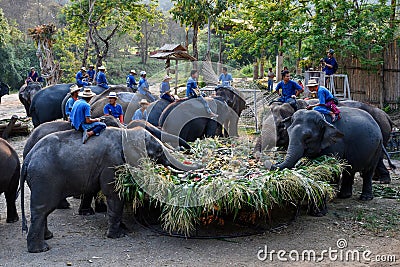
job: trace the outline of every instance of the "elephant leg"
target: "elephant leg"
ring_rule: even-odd
[[[206,138],[212,137],[216,136],[216,134],[218,126],[218,122],[211,120],[207,123],[206,132]]]
[[[343,172],[342,174],[342,178],[340,187],[340,191],[338,194],[338,198],[350,198],[352,195],[352,190],[354,181],[354,177],[355,173],[350,168],[346,168]]]
[[[17,212],[16,206],[15,201],[16,203],[16,190],[11,190],[13,191],[9,191],[5,192],[5,196],[7,204],[7,217],[6,222],[9,223],[13,223],[18,221],[19,219]]]
[[[63,198],[59,203],[57,207],[57,209],[69,209],[70,207],[70,203],[65,199],[67,198]]]
[[[82,195],[81,200],[80,206],[78,211],[79,215],[83,215],[86,216],[90,215],[94,215],[95,213],[91,205],[94,195],[93,193],[86,193]]]
[[[122,221],[123,207],[123,202],[115,191],[113,184],[109,181],[114,179],[114,170],[108,168],[103,171],[100,178],[101,189],[107,200],[107,205],[108,225],[107,238],[119,238],[125,235],[125,231],[122,226],[121,221]]]
[[[44,235],[44,239],[47,240],[48,240],[52,238],[53,238],[53,233],[48,229],[47,218],[45,220],[44,226],[45,225]]]
[[[96,197],[95,200],[95,212],[98,213],[102,213],[107,212],[107,205],[104,200],[105,199]]]
[[[364,201],[368,201],[373,199],[372,184],[373,169],[372,169],[362,173],[361,175],[363,179],[362,194],[361,192],[360,200]]]
[[[382,183],[388,184],[392,181],[391,180],[390,174],[383,162],[383,156],[381,156],[378,162],[378,164],[375,171],[375,176],[374,174],[373,180],[376,180]]]

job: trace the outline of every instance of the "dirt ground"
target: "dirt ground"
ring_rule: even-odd
[[[400,266],[400,206],[399,200],[376,197],[370,202],[362,202],[357,199],[361,188],[361,182],[358,176],[355,186],[353,198],[344,200],[336,199],[329,203],[329,213],[323,217],[313,217],[306,215],[304,211],[292,224],[275,231],[253,236],[228,239],[181,239],[157,234],[126,216],[127,225],[133,232],[122,238],[114,240],[106,238],[107,223],[105,214],[97,214],[93,216],[78,216],[79,200],[70,198],[71,210],[57,210],[50,215],[48,220],[50,229],[54,234],[54,238],[48,241],[51,251],[38,254],[31,254],[26,251],[26,235],[21,233],[21,222],[6,224],[5,196],[0,195],[0,266],[208,266],[312,266],[317,264],[327,266]],[[10,118],[13,113],[24,117],[24,112],[16,94],[3,97],[0,107],[0,119]],[[27,137],[16,137],[9,140],[20,156]],[[295,260],[296,253],[294,249],[301,255],[305,250],[315,250],[316,256],[308,259],[306,251],[305,259]],[[399,172],[392,175],[393,183],[387,187],[396,190],[400,190]],[[25,195],[25,203],[29,222],[29,190],[26,186]],[[355,251],[359,254],[359,262],[356,256],[351,260],[348,255]],[[265,260],[265,251],[269,252]],[[400,168],[400,162],[395,162]],[[18,212],[20,203],[18,199]]]

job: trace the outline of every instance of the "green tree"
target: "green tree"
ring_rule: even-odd
[[[181,25],[185,25],[193,28],[193,37],[192,41],[193,47],[193,56],[197,59],[199,58],[198,51],[198,35],[200,27],[204,26],[207,22],[209,17],[214,18],[218,16],[223,12],[227,10],[228,6],[228,0],[173,0],[174,6],[170,11],[176,21],[180,21]]]
[[[66,6],[63,10],[69,30],[76,34],[80,41],[84,41],[84,50],[82,60],[82,65],[86,65],[88,60],[90,47],[93,45],[95,51],[96,63],[97,67],[103,64],[103,60],[107,57],[112,39],[127,33],[133,30],[132,25],[139,25],[146,18],[152,19],[146,4],[138,0],[72,0],[70,4]]]

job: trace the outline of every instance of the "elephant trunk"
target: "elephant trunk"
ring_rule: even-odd
[[[202,166],[200,166],[196,164],[189,165],[185,164],[182,163],[178,160],[169,152],[167,148],[163,147],[163,150],[166,158],[164,164],[164,165],[173,167],[176,169],[184,171],[191,171],[199,169]]]
[[[289,168],[287,169],[293,168],[298,161],[299,160],[303,157],[304,152],[304,148],[302,143],[298,142],[290,142],[289,145],[288,151],[286,156],[284,162],[281,163],[275,166],[277,167],[275,168],[282,169]]]
[[[159,139],[163,142],[174,145],[179,141],[179,145],[180,147],[184,147],[186,149],[191,149],[191,147],[186,141],[179,137],[165,132],[162,132],[160,137]]]

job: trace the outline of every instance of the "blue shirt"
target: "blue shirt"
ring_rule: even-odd
[[[28,78],[31,78],[33,82],[37,82],[38,80],[38,74],[35,70],[35,72],[30,71],[28,74]],[[30,82],[32,81],[28,81],[28,83]]]
[[[148,117],[147,111],[146,109],[143,113],[140,108],[136,110],[132,119],[133,120],[143,120],[147,121]]]
[[[337,62],[335,58],[333,57],[331,58],[325,58],[324,61],[326,64],[332,65],[332,68],[330,68],[326,66],[323,68],[323,72],[324,71],[326,75],[332,75],[337,71],[334,69],[337,69]]]
[[[74,103],[76,102],[74,98],[72,97],[71,97],[67,100],[65,108],[65,113],[67,117],[71,117],[70,116]]]
[[[97,76],[97,85],[107,89],[109,88],[105,73],[100,71]]]
[[[333,95],[329,91],[328,89],[322,86],[319,86],[317,94],[319,101],[320,104],[325,104],[331,100],[333,99]]]
[[[126,81],[127,87],[131,88],[132,89],[134,85],[136,85],[137,84],[135,78],[135,76],[131,74],[130,73],[127,77]]]
[[[233,81],[232,75],[230,73],[224,74],[222,73],[219,78],[219,81],[221,81],[223,86],[230,86],[232,81]]]
[[[77,130],[86,122],[86,117],[91,117],[91,109],[89,103],[82,99],[80,99],[74,103],[70,116],[71,125]]]
[[[144,94],[142,95],[146,95],[148,90],[149,90],[149,85],[146,79],[142,77],[139,82],[138,89],[139,93]]]
[[[194,89],[197,89],[197,84],[196,80],[191,77],[190,77],[187,82],[186,97],[197,97],[197,95]]]
[[[278,93],[280,88],[281,90],[282,88],[282,96],[279,100],[286,103],[289,99],[290,100],[292,95],[296,95],[296,91],[301,91],[303,90],[299,84],[291,80],[289,80],[285,85],[284,81],[280,81],[277,85],[275,89]]]
[[[170,86],[169,82],[162,82],[160,88],[160,92],[162,96],[165,92],[166,92],[170,90]]]
[[[109,103],[104,107],[103,111],[105,115],[111,115],[118,119],[119,119],[120,115],[124,115],[122,107],[120,104],[116,103],[116,106],[114,106]]]
[[[93,81],[95,76],[96,71],[94,69],[92,70],[89,69],[87,72],[88,75],[91,81]]]
[[[78,71],[76,75],[76,84],[80,87],[89,85],[88,84],[88,83],[83,81],[83,75],[82,71]]]

